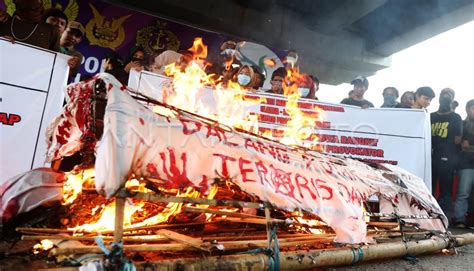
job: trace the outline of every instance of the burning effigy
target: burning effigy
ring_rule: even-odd
[[[368,164],[354,159],[331,156],[318,151],[317,144],[306,146],[294,144],[310,136],[315,120],[323,117],[323,113],[307,114],[295,107],[299,97],[297,89],[299,77],[297,70],[289,71],[285,91],[288,101],[286,111],[291,118],[281,138],[274,138],[258,132],[253,115],[247,113],[245,109],[261,101],[246,98],[244,91],[231,83],[224,88],[214,82],[202,70],[205,47],[194,45],[195,59],[183,67],[174,64],[165,67],[172,78],[161,99],[137,93],[121,84],[110,74],[100,74],[89,80],[67,86],[67,102],[62,114],[53,121],[47,135],[49,143],[48,157],[53,161],[81,152],[83,157],[82,163],[59,177],[62,184],[61,204],[67,207],[60,219],[61,228],[53,229],[20,228],[26,240],[42,240],[34,250],[39,254],[47,250],[60,261],[95,252],[95,258],[113,258],[116,267],[124,264],[122,254],[137,262],[158,262],[164,266],[166,261],[175,268],[186,259],[200,257],[200,253],[230,257],[236,252],[261,253],[271,262],[279,264],[281,253],[302,262],[294,253],[302,249],[331,249],[340,244],[356,245],[360,256],[363,251],[361,244],[377,243],[379,238],[432,235],[445,232],[448,221],[439,206],[421,179],[398,167],[387,164]],[[196,93],[209,84],[215,87],[216,106],[212,111],[196,99]],[[286,264],[287,268],[306,268],[318,266],[313,258],[311,266]],[[368,201],[372,196],[378,199],[378,208],[374,208]],[[55,239],[76,242],[66,246]],[[51,194],[58,200],[57,185]],[[225,263],[231,258],[221,258]]]

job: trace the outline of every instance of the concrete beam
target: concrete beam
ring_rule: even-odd
[[[410,31],[397,36],[393,39],[387,41],[372,48],[368,48],[369,51],[377,55],[388,56],[423,41],[449,30],[474,20],[474,0],[472,3],[446,14],[426,23],[426,24],[414,28]]]
[[[315,30],[322,33],[328,34],[340,32],[358,20],[379,7],[385,4],[388,0],[349,0],[351,1],[346,1],[343,5],[325,16],[318,18],[316,25],[314,27]]]

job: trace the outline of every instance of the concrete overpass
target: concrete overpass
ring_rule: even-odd
[[[294,49],[299,52],[302,70],[317,75],[323,83],[335,85],[349,81],[359,74],[369,76],[380,70],[390,66],[392,54],[470,21],[474,19],[474,0],[298,0],[294,1],[288,0],[162,0],[146,1],[124,0],[109,0],[107,2],[124,6],[170,20],[207,30],[219,32],[244,40],[249,40],[266,45],[271,48]]]

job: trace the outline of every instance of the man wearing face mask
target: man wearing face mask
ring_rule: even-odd
[[[451,88],[446,88],[441,91],[439,99],[440,105],[438,111],[431,113],[432,151],[432,191],[436,191],[438,181],[440,194],[439,204],[448,218],[451,218],[453,210],[451,195],[452,195],[452,188],[454,173],[457,165],[462,132],[462,119],[458,114],[453,112],[451,105],[454,99],[455,93]]]
[[[358,106],[363,108],[374,107],[374,105],[369,101],[365,99],[364,100],[364,95],[368,88],[369,83],[367,79],[365,77],[359,76],[350,82],[354,86],[353,93],[350,97],[346,98],[341,101],[341,104],[344,104]]]
[[[384,102],[381,107],[384,108],[393,108],[397,107],[399,103],[398,104],[397,100],[399,96],[398,90],[394,87],[387,87],[383,90],[383,94]]]
[[[42,0],[15,0],[14,3],[16,7],[16,10],[12,17],[5,21],[0,23],[0,36],[11,40],[12,42],[17,41],[29,44],[54,51],[59,51],[59,32],[52,26],[41,21],[44,10]]]

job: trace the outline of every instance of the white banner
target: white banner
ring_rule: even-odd
[[[47,127],[54,117],[60,114],[63,105],[64,95],[63,89],[66,84],[69,70],[67,64],[68,56],[54,52],[18,42],[14,44],[4,39],[0,39],[0,147],[1,151],[0,158],[0,184],[13,176],[44,165],[46,151],[45,132]]]
[[[105,81],[108,101],[104,121],[104,133],[98,147],[95,167],[96,173],[95,184],[97,190],[103,192],[110,197],[133,175],[138,178],[143,177],[166,189],[184,189],[190,186],[205,194],[216,180],[230,180],[246,192],[276,207],[287,210],[304,210],[314,214],[334,229],[339,242],[358,243],[366,241],[366,224],[362,207],[364,202],[372,195],[376,195],[383,199],[381,209],[385,205],[394,206],[400,215],[439,215],[447,223],[446,219],[436,201],[426,187],[421,179],[397,167],[389,164],[376,168],[352,159],[341,159],[316,152],[291,147],[246,134],[220,127],[212,121],[207,122],[190,114],[176,112],[165,116],[158,115],[133,99],[112,76],[105,74],[99,77]],[[420,227],[431,230],[445,230],[439,219],[419,219]],[[95,82],[79,83],[76,87],[86,89]]]
[[[385,163],[396,165],[423,179],[431,192],[431,139],[429,114],[422,110],[382,108],[361,109],[357,107],[338,104],[334,104],[305,99],[301,99],[298,105],[300,109],[309,112],[315,112],[316,106],[324,111],[324,121],[316,122],[317,128],[314,132],[323,148],[325,153],[342,156],[347,156],[363,160],[368,162]],[[276,138],[288,120],[288,116],[284,110],[286,99],[282,96],[259,92],[258,94],[248,94],[249,97],[258,96],[265,96],[267,101],[258,106],[248,108],[259,115],[259,129],[263,132],[269,129]],[[163,94],[162,87],[170,82],[170,78],[147,72],[140,73],[132,71],[129,80],[129,87],[149,97],[163,101]],[[209,89],[201,91],[199,99],[211,108],[215,108],[215,96],[213,90]]]

